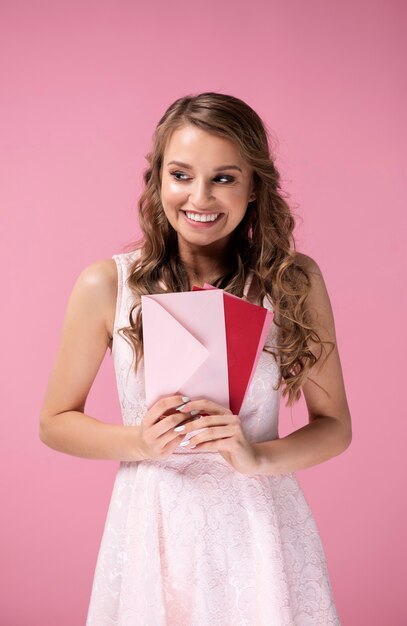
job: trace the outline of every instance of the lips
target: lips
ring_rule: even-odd
[[[183,211],[190,219],[194,219],[194,217],[205,218],[201,221],[214,222],[216,218],[220,216],[220,211],[212,211],[211,213],[207,212],[201,213],[198,211]],[[197,220],[195,221],[199,221],[201,220]]]
[[[212,221],[208,220],[208,221],[199,221],[191,219],[187,216],[186,211],[182,210],[181,209],[181,213],[183,213],[184,219],[191,225],[196,228],[209,228],[221,220],[224,214],[222,213],[218,213],[218,217]],[[199,215],[213,215],[215,212],[210,213],[206,213],[190,212]]]

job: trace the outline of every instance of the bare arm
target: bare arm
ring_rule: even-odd
[[[321,358],[310,370],[308,378],[302,388],[309,415],[309,423],[301,428],[283,438],[255,444],[259,462],[259,474],[277,474],[295,471],[315,465],[341,453],[350,445],[352,438],[351,417],[347,401],[340,359],[337,346],[326,359],[326,353],[331,350],[331,346],[327,344]],[[298,255],[311,273],[312,289],[307,303],[313,313],[319,335],[324,340],[333,340],[336,344],[336,338],[333,313],[324,280],[320,269],[313,259],[305,255]],[[311,346],[315,354],[319,354],[319,349]],[[309,379],[313,380],[324,389],[321,389]]]
[[[114,425],[99,420],[84,413],[86,399],[101,364],[110,341],[107,317],[112,301],[115,302],[117,291],[117,272],[114,260],[103,260],[94,263],[83,270],[76,281],[68,302],[59,349],[49,381],[40,415],[39,436],[44,444],[54,449],[70,455],[94,459],[108,459],[124,461],[134,461],[142,458],[138,450],[138,439],[137,426]]]

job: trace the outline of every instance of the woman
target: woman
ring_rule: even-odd
[[[99,553],[86,626],[268,626],[339,625],[323,549],[315,521],[294,472],[322,462],[343,452],[351,443],[351,418],[346,398],[330,302],[321,272],[315,260],[296,251],[293,237],[294,219],[281,191],[279,174],[270,154],[267,133],[260,117],[244,102],[232,96],[211,92],[180,98],[169,107],[156,128],[144,178],[145,188],[139,201],[139,221],[143,235],[133,250],[90,265],[82,271],[73,289],[67,309],[60,350],[49,383],[41,415],[40,438],[47,446],[81,457],[120,460]],[[147,408],[145,401],[140,295],[144,294],[187,291],[206,282],[275,312],[272,327],[239,415],[207,398],[187,398],[178,390]],[[86,398],[108,346],[112,349],[124,425],[106,424],[84,413]],[[290,406],[304,393],[310,423],[281,439],[278,435],[279,398],[285,395]]]

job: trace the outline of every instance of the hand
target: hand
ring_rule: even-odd
[[[177,394],[172,396],[161,398],[150,408],[144,416],[140,425],[137,427],[139,436],[138,441],[139,450],[144,459],[154,459],[165,458],[172,454],[175,449],[184,437],[183,433],[179,434],[173,428],[185,421],[186,417],[182,412],[176,410],[176,408],[184,405],[183,399],[182,395]]]
[[[188,413],[194,409],[206,414],[187,423],[181,432],[183,436],[192,431],[205,428],[205,431],[191,437],[186,448],[194,447],[198,450],[218,451],[224,459],[238,471],[243,474],[254,474],[258,472],[259,463],[255,444],[250,443],[246,438],[241,426],[240,417],[220,405],[205,399],[200,399],[187,402],[181,413]]]

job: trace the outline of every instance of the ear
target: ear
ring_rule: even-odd
[[[254,183],[252,182],[251,188],[250,192],[249,201],[250,202],[256,199],[256,193],[254,189]]]

